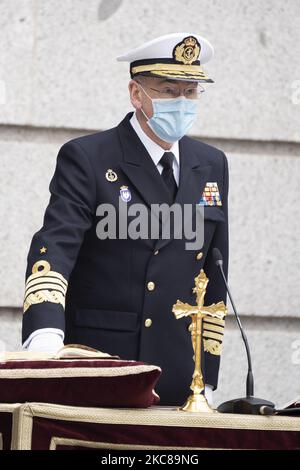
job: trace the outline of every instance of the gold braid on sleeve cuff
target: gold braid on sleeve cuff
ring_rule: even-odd
[[[214,355],[221,355],[222,349],[223,336],[224,332],[225,320],[214,318],[208,316],[203,319],[203,331],[202,333],[203,337],[203,341],[204,351],[210,353]]]
[[[39,260],[32,266],[32,273],[26,281],[23,311],[24,315],[31,305],[46,302],[50,302],[60,304],[65,308],[65,299],[68,283],[62,274],[51,270],[50,262],[43,260]]]

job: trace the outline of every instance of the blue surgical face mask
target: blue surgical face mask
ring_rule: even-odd
[[[152,101],[153,109],[153,116],[149,119],[142,108],[142,111],[147,119],[147,123],[152,130],[158,137],[164,141],[172,143],[180,139],[185,135],[195,122],[198,112],[198,99],[188,99],[183,96],[177,98],[165,99],[153,99],[143,90]]]

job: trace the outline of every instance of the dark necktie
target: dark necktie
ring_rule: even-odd
[[[173,153],[171,152],[165,152],[159,162],[163,167],[163,171],[162,171],[161,175],[170,193],[172,201],[174,201],[177,191],[177,185],[176,181],[174,177],[173,168],[173,162],[175,157]]]

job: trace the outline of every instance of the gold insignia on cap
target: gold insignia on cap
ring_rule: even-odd
[[[44,246],[40,248],[40,254],[43,254],[47,252],[47,248]]]
[[[108,169],[105,176],[107,180],[111,182],[115,182],[118,178],[117,174],[112,169]]]
[[[201,48],[200,44],[195,37],[191,36],[186,38],[181,42],[175,46],[173,53],[173,58],[177,61],[187,65],[190,65],[197,60],[198,60]]]

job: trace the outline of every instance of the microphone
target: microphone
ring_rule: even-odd
[[[261,415],[271,416],[272,415],[276,414],[276,410],[275,407],[272,407],[264,405],[265,406],[261,406],[260,411],[259,409]]]
[[[277,409],[267,406],[262,406],[260,409],[260,414],[265,415],[291,415],[295,414],[296,416],[300,416],[300,407],[287,408],[281,409]]]
[[[272,402],[254,397],[254,379],[252,369],[252,363],[250,350],[248,340],[235,306],[223,269],[223,258],[219,249],[215,247],[213,250],[213,256],[215,263],[219,268],[232,306],[234,314],[238,324],[245,347],[246,351],[248,366],[248,370],[246,382],[246,397],[242,398],[233,399],[223,403],[216,410],[223,413],[253,414],[261,414],[262,408],[266,407],[264,410],[265,412],[267,407],[275,410],[275,406]]]

